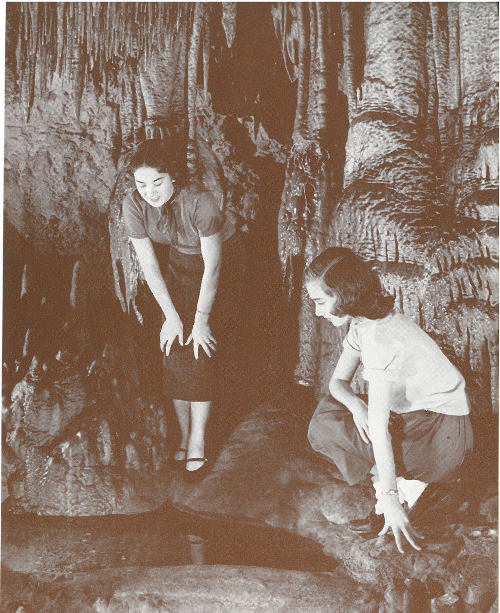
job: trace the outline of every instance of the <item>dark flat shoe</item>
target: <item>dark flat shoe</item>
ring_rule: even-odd
[[[193,461],[203,462],[203,465],[199,468],[193,471],[188,471],[187,468],[184,471],[184,480],[188,482],[198,482],[203,479],[208,471],[208,459],[205,457],[201,458],[189,458],[185,460],[186,467],[189,462],[195,462]]]
[[[430,483],[419,498],[408,514],[410,521],[416,526],[425,527],[437,524],[449,519],[450,513],[452,513],[464,502],[465,496],[463,489],[463,484],[459,481],[448,483]]]
[[[187,449],[180,447],[178,447],[173,453],[168,462],[170,466],[177,469],[181,467],[186,462],[186,458],[180,459],[178,460],[174,458],[174,456],[177,452],[181,451],[185,453],[186,454],[187,453]]]
[[[366,538],[373,538],[377,536],[384,526],[384,516],[376,514],[374,510],[372,510],[368,517],[361,519],[351,520],[348,524],[349,529],[357,534]]]

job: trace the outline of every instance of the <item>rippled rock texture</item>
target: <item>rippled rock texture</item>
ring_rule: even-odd
[[[185,506],[202,514],[238,517],[245,521],[257,521],[294,532],[320,543],[327,554],[342,562],[351,576],[364,583],[369,583],[387,591],[386,601],[396,598],[402,602],[405,591],[417,591],[425,603],[446,593],[456,595],[457,601],[473,600],[479,612],[492,605],[496,591],[498,532],[492,515],[484,514],[488,506],[496,501],[496,484],[492,480],[475,488],[470,483],[462,490],[452,491],[453,496],[447,504],[430,510],[430,522],[423,528],[425,543],[422,552],[409,551],[403,556],[398,552],[392,536],[366,540],[353,534],[346,525],[349,520],[367,516],[374,503],[372,488],[369,484],[351,487],[335,479],[335,468],[308,451],[304,443],[308,416],[298,402],[283,397],[256,410],[237,428],[220,454],[210,474],[198,486],[174,484],[169,497],[174,504]],[[481,501],[483,505],[479,512],[474,506]]]
[[[327,244],[344,244],[374,263],[399,310],[416,321],[433,336],[465,376],[472,400],[477,452],[475,468],[479,481],[496,470],[498,375],[497,271],[498,253],[498,13],[495,3],[187,3],[9,3],[6,24],[4,302],[2,498],[12,510],[59,515],[93,515],[150,510],[168,499],[200,511],[238,516],[282,527],[317,540],[361,581],[419,580],[441,609],[452,606],[455,597],[472,607],[487,607],[494,552],[487,526],[496,513],[496,492],[481,491],[471,503],[481,524],[465,529],[459,524],[430,538],[427,552],[399,557],[389,541],[365,543],[348,534],[344,524],[353,516],[363,517],[371,506],[369,489],[352,489],[332,480],[331,472],[307,453],[304,408],[275,396],[276,389],[293,378],[322,393],[339,353],[344,332],[317,321],[302,286],[304,265]],[[174,123],[190,173],[220,194],[227,211],[246,234],[250,254],[248,332],[249,375],[265,403],[247,402],[236,430],[203,485],[188,487],[166,464],[175,439],[161,391],[159,372],[158,320],[121,222],[120,201],[129,184],[121,158],[139,139],[168,134],[167,123]],[[400,595],[421,588],[413,585],[388,587],[384,608],[401,609]],[[429,588],[428,575],[439,575],[440,587]],[[241,421],[246,412],[258,406],[250,419]]]
[[[208,567],[199,566],[144,569],[140,567],[90,573],[76,573],[69,579],[61,579],[55,582],[37,581],[35,585],[21,576],[8,575],[10,589],[2,594],[5,605],[19,606],[24,613],[48,613],[54,611],[54,605],[60,613],[74,611],[80,613],[119,613],[131,611],[141,611],[151,613],[164,613],[168,611],[191,613],[224,613],[262,611],[307,613],[312,612],[322,613],[327,610],[333,613],[376,611],[376,602],[370,592],[341,573],[311,573],[252,567],[215,566]]]

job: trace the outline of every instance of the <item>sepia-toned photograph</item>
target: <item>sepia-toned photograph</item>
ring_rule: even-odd
[[[1,7],[5,51],[3,214],[1,613],[498,613],[498,250],[499,6],[491,2],[8,2]]]

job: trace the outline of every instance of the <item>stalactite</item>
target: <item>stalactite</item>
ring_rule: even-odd
[[[200,45],[200,39],[202,31],[204,18],[204,4],[198,2],[195,7],[191,37],[188,58],[187,76],[188,80],[187,88],[188,92],[187,115],[188,113],[188,138],[187,161],[188,168],[191,175],[195,175],[197,171],[196,166],[196,154],[194,146],[194,142],[196,134],[196,109],[197,79]]]
[[[135,111],[136,125],[136,129],[141,128],[144,122],[147,117],[142,89],[139,72],[136,65],[134,78],[136,107]],[[135,133],[134,136],[135,139]]]
[[[317,59],[317,91],[316,93],[317,99],[315,107],[315,128],[320,139],[326,135],[328,128],[327,124],[329,111],[328,106],[328,77],[329,69],[327,55],[325,47],[326,42],[325,31],[325,14],[326,8],[322,2],[317,3],[317,47],[316,51]]]
[[[38,71],[40,96],[43,98],[46,92],[47,76],[47,69],[48,63],[47,59],[48,49],[46,43],[47,28],[49,27],[49,22],[48,5],[44,3],[40,3],[37,18],[37,46],[39,50],[39,59],[38,63],[39,67]]]
[[[222,2],[222,25],[224,29],[226,37],[227,44],[230,49],[234,42],[236,34],[237,6],[237,2]]]
[[[58,71],[60,78],[65,79],[66,75],[66,66],[68,47],[68,7],[67,3],[58,3],[58,63]]]
[[[135,68],[131,60],[121,62],[120,70],[118,76],[118,80],[121,85],[120,92],[120,120],[122,128],[123,141],[128,141],[133,138],[134,128],[134,118],[137,105],[134,93],[135,72]],[[126,127],[129,124],[128,133]]]
[[[272,7],[271,11],[275,33],[281,44],[282,55],[285,69],[291,82],[295,82],[297,78],[295,62],[296,63],[294,40],[296,40],[297,32],[296,21],[291,20],[291,25],[288,29],[289,19],[288,3],[279,2]],[[288,67],[291,61],[292,68]]]
[[[295,9],[297,14],[298,36],[298,64],[297,73],[298,77],[297,98],[297,105],[293,135],[294,141],[303,137],[304,133],[306,112],[308,96],[308,86],[309,76],[307,67],[308,65],[307,24],[304,5],[299,2],[295,2]]]
[[[52,75],[57,72],[65,85],[69,80],[76,115],[79,114],[82,94],[91,74],[95,87],[100,88],[108,62],[118,57],[139,59],[140,55],[149,61],[153,49],[169,48],[172,43],[170,36],[178,26],[179,20],[190,20],[193,12],[191,6],[184,3],[148,3],[144,6],[130,3],[19,3],[20,24],[17,38],[16,53],[21,99],[27,121],[34,99],[35,74],[42,96]],[[204,62],[206,80],[207,74],[209,36],[207,31],[207,36],[203,38],[205,47]]]
[[[84,292],[85,284],[82,279],[82,264],[80,260],[77,260],[73,266],[71,286],[69,298],[69,302],[72,310],[76,311],[81,309],[82,305],[82,292]]]
[[[443,19],[446,15],[446,6],[439,3],[432,2],[430,5],[430,14],[432,26],[432,32],[434,59],[436,70],[436,77],[438,89],[440,115],[448,106],[448,96],[449,92],[448,77],[448,46],[447,27],[447,19]]]
[[[210,23],[207,15],[204,26],[203,35],[203,90],[205,102],[209,101],[208,100],[208,86],[209,76],[210,54]]]
[[[38,46],[37,24],[38,16],[38,7],[37,3],[28,3],[23,8],[22,13],[24,36],[27,42],[24,48],[25,52],[25,56],[22,62],[21,83],[21,99],[23,107],[25,122],[29,121],[35,93],[35,82]]]
[[[450,93],[450,108],[456,109],[460,108],[461,96],[460,55],[459,42],[459,20],[458,5],[451,2],[448,5],[449,48]]]
[[[313,121],[315,114],[315,108],[317,101],[317,65],[318,61],[317,54],[317,30],[316,3],[310,1],[307,5],[309,10],[304,14],[308,17],[309,29],[309,76],[308,91],[307,114],[307,132],[308,137],[312,137],[315,132]]]
[[[353,37],[352,3],[343,3],[341,5],[341,10],[343,34],[343,51],[344,61],[343,68],[345,83],[345,92],[347,96],[349,108],[349,120],[351,120],[353,112],[356,108],[357,100],[355,85],[355,59],[356,55]]]
[[[18,10],[18,26],[17,31],[16,54],[16,75],[20,84],[22,81],[22,74],[24,57],[25,53],[24,49],[25,41],[23,34],[23,6],[24,5],[20,4]]]
[[[113,161],[117,164],[120,155],[122,144],[122,131],[120,117],[120,105],[113,103],[109,105],[108,136],[108,143],[112,153]]]
[[[81,44],[75,37],[73,44],[73,54],[71,60],[71,90],[74,110],[76,118],[80,119],[81,102],[84,88],[85,76],[85,63]]]

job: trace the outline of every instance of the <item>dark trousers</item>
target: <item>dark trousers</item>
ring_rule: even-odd
[[[427,483],[453,480],[466,456],[472,450],[473,438],[469,416],[455,416],[421,410],[403,414],[391,413],[389,427],[396,466],[396,475],[411,479],[418,479]],[[309,425],[308,437],[312,448],[336,466],[342,479],[350,485],[358,484],[365,480],[375,463],[372,445],[363,441],[356,427],[351,413],[346,407],[329,395],[321,399]]]

